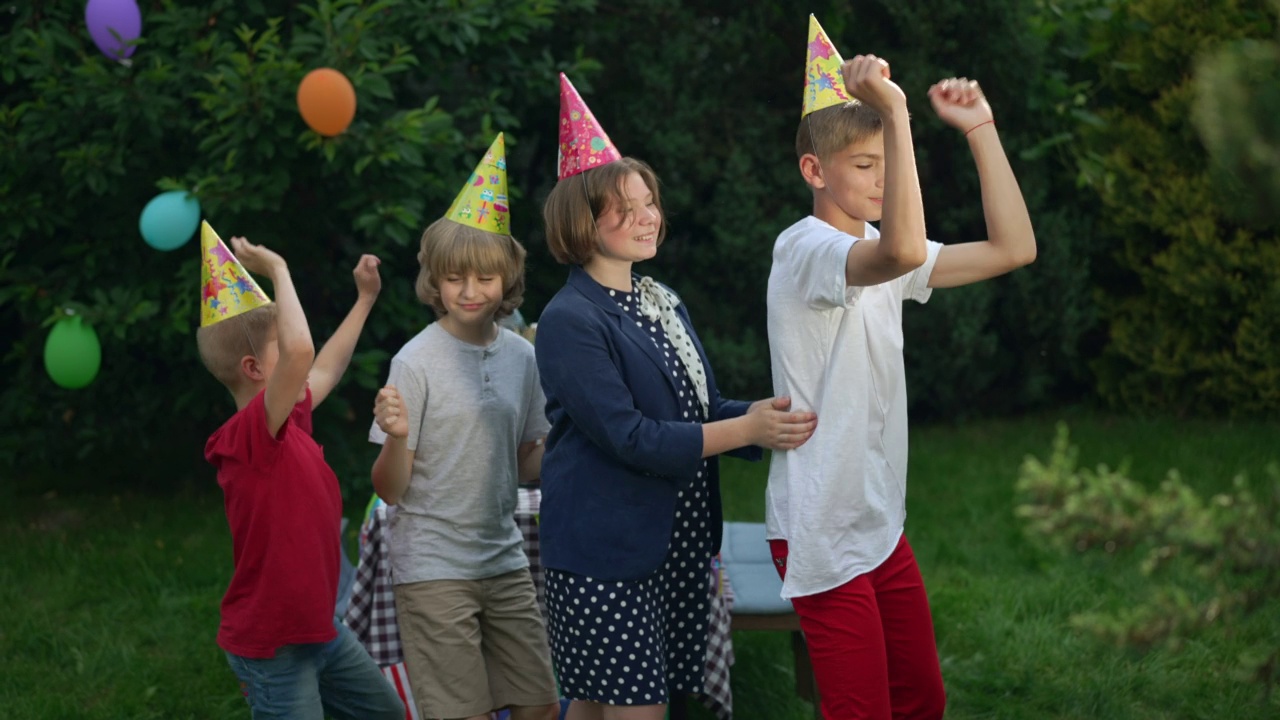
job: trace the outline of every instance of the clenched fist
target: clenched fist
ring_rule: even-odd
[[[409,429],[408,420],[405,410],[404,402],[397,389],[394,385],[388,385],[378,391],[375,402],[374,415],[379,428],[389,436],[398,439],[406,439]]]

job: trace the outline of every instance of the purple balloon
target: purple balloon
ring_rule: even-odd
[[[141,13],[136,0],[89,0],[85,8],[85,21],[91,36],[98,48],[110,59],[115,60],[129,57],[137,50],[135,46],[125,44],[140,37],[142,25]],[[113,31],[119,35],[119,40],[113,35]]]

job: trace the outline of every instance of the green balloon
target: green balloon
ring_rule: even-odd
[[[58,321],[51,330],[44,347],[44,359],[46,370],[56,384],[67,389],[80,389],[91,383],[98,373],[101,363],[101,347],[95,331],[78,316],[69,316]]]

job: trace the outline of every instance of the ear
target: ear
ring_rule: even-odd
[[[811,153],[807,153],[799,159],[799,166],[802,176],[807,184],[814,189],[825,189],[825,180],[823,179],[821,163],[818,157]]]
[[[246,355],[241,358],[240,363],[240,370],[243,375],[254,382],[263,382],[267,380],[267,376],[259,360],[254,355]]]

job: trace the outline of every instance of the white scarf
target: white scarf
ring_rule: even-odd
[[[699,355],[683,323],[675,309],[679,302],[678,296],[646,275],[641,278],[636,288],[639,296],[639,308],[642,314],[650,320],[659,322],[675,349],[693,384],[705,418],[709,419],[709,405],[706,375]]]

